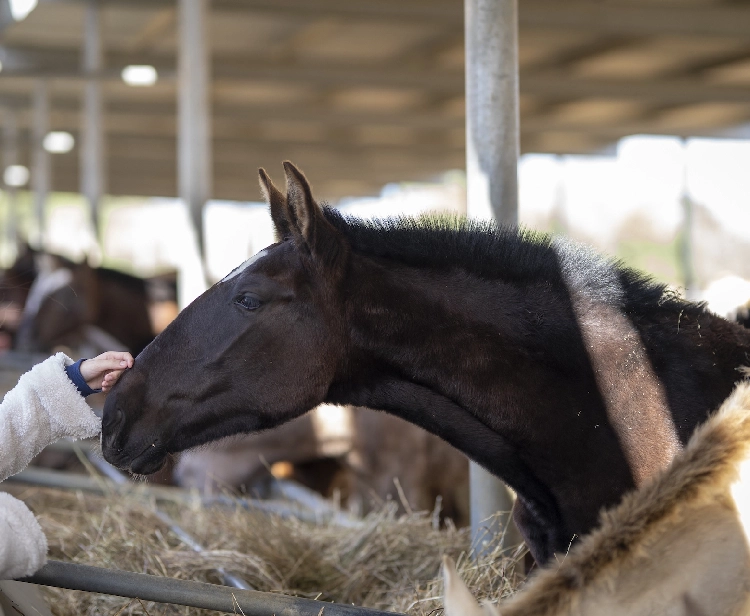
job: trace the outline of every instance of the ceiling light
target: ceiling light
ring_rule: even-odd
[[[5,185],[11,187],[20,187],[26,185],[29,180],[29,170],[26,166],[20,165],[11,165],[6,167],[3,176]]]
[[[29,13],[35,9],[38,3],[38,0],[10,0],[10,9],[12,16],[15,21],[21,21],[27,17]]]
[[[43,146],[45,150],[51,153],[67,153],[73,149],[75,142],[73,135],[67,132],[61,131],[54,131],[47,133],[43,140]]]
[[[130,65],[123,68],[121,75],[124,82],[132,86],[151,86],[155,84],[157,80],[157,72],[154,66],[147,65]]]

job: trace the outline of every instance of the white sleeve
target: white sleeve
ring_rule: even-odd
[[[24,503],[7,493],[0,493],[0,580],[11,579],[28,576],[35,572],[45,564],[47,551],[47,540],[36,518]]]
[[[101,420],[96,416],[67,375],[64,368],[74,362],[63,353],[57,353],[23,375],[16,386],[6,394],[0,405],[0,481],[22,470],[44,447],[61,438],[68,437],[79,439],[94,436],[101,431]]]

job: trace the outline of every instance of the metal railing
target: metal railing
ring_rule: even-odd
[[[59,561],[49,561],[41,570],[21,581],[62,588],[106,594],[162,603],[167,603],[233,613],[242,613],[246,616],[348,616],[405,616],[400,614],[341,604],[330,603],[272,593],[238,589],[201,582],[182,580],[139,573],[115,570]]]

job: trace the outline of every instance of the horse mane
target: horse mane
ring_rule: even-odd
[[[626,311],[637,311],[647,306],[662,306],[695,314],[706,312],[705,304],[689,302],[662,283],[641,272],[627,266],[621,260],[604,257],[588,247],[545,233],[523,228],[500,226],[491,221],[469,219],[463,216],[433,213],[415,217],[403,216],[366,220],[343,213],[330,207],[323,208],[327,220],[346,237],[355,252],[378,258],[391,259],[411,266],[438,269],[460,268],[482,278],[501,280],[513,283],[545,282],[560,290],[580,292],[597,301],[617,306]]]

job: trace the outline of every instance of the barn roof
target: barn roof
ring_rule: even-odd
[[[313,180],[317,193],[329,198],[374,192],[386,182],[424,179],[447,170],[464,167],[463,2],[454,0],[212,0],[209,29],[212,58],[211,88],[215,198],[258,199],[255,169],[262,165],[277,173],[282,159],[294,160]],[[601,151],[628,134],[739,135],[750,120],[750,1],[590,0],[519,0],[521,152],[586,153]],[[20,23],[12,20],[5,0],[0,3],[0,104],[18,110],[22,161],[29,158],[32,93],[38,78],[47,78],[51,89],[51,128],[79,134],[82,91],[86,77],[103,80],[109,194],[176,195],[176,8],[174,0],[102,0],[105,69],[87,77],[81,69],[85,3],[79,0],[44,0]],[[78,191],[78,155],[75,151],[53,157],[52,190]],[[151,88],[133,88],[121,82],[121,68],[131,64],[156,66],[160,80]]]

